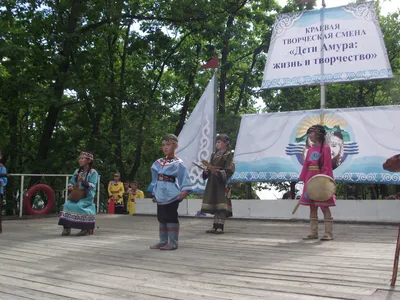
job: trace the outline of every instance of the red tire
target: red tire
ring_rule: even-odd
[[[49,187],[48,185],[42,184],[38,184],[28,189],[24,197],[24,204],[25,212],[30,215],[41,215],[50,213],[54,207],[55,201],[55,194],[54,190]],[[45,207],[41,210],[34,210],[32,207],[31,201],[32,199],[35,195],[39,191],[44,193],[46,195],[47,199],[47,203]]]

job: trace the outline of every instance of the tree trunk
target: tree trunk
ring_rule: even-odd
[[[239,113],[240,108],[246,89],[249,76],[251,75],[257,59],[257,54],[259,54],[255,51],[253,54],[252,58],[252,62],[248,73],[244,76],[243,82],[241,87],[239,95],[235,108],[234,113],[235,115]],[[246,102],[243,102],[243,107],[248,107],[248,101],[244,101]]]
[[[15,107],[10,109],[8,113],[9,128],[10,132],[9,142],[9,146],[7,150],[7,164],[5,165],[7,169],[7,173],[11,173],[16,170],[19,158],[18,152],[19,148],[18,141],[18,117],[20,109]],[[5,188],[6,196],[5,198],[6,202],[5,207],[6,215],[13,215],[17,210],[17,199],[14,199],[14,194],[18,188],[17,177],[10,177],[6,189]],[[16,91],[16,97],[18,97],[18,93]]]
[[[143,144],[145,139],[144,134],[144,125],[146,121],[146,116],[147,118],[152,105],[154,96],[165,69],[166,64],[169,59],[189,36],[193,33],[191,31],[184,36],[182,38],[171,50],[165,58],[161,66],[159,74],[154,83],[149,100],[144,106],[139,126],[137,144],[135,153],[135,157],[134,164],[129,175],[129,178],[135,179],[138,170],[140,166]]]
[[[194,86],[195,80],[194,82],[195,74],[191,72],[188,77],[188,91],[185,95],[185,98],[182,107],[178,123],[174,132],[176,136],[178,136],[182,129],[185,123],[190,101],[191,96]]]
[[[193,93],[195,86],[195,76],[197,68],[197,67],[193,69],[189,72],[188,79],[188,91],[185,95],[185,98],[182,107],[179,119],[179,121],[174,132],[177,137],[180,133],[185,123],[186,118],[189,107],[190,101],[190,99],[193,94]],[[200,60],[199,59],[200,54],[201,50],[201,45],[197,43],[196,50],[196,61]]]
[[[73,50],[73,42],[71,37],[76,30],[78,22],[78,18],[80,6],[80,0],[73,0],[72,5],[71,12],[69,16],[67,28],[67,36],[63,43],[60,55],[62,58],[58,66],[58,71],[53,89],[52,103],[49,108],[40,140],[38,152],[37,156],[38,162],[34,168],[33,172],[39,172],[42,167],[41,161],[46,160],[50,147],[50,143],[57,120],[60,109],[59,104],[61,102],[64,90],[66,80],[67,80],[71,54]],[[58,21],[61,27],[63,22],[61,15]]]

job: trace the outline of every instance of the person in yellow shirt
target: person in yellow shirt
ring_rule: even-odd
[[[127,206],[127,210],[129,214],[129,215],[133,215],[135,212],[135,199],[137,199],[144,198],[144,194],[143,191],[139,190],[138,187],[138,183],[135,181],[131,182],[130,183],[130,187],[128,201]]]
[[[108,189],[109,198],[108,203],[108,213],[111,214],[115,213],[116,214],[122,214],[124,210],[123,196],[124,192],[124,186],[122,182],[120,180],[120,174],[115,172],[114,176],[114,180],[109,182]]]

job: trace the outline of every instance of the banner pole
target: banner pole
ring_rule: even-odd
[[[320,84],[321,90],[320,88],[321,94],[321,110],[326,108],[326,86],[324,80],[324,29],[323,29],[322,33],[321,44],[321,56],[322,60],[321,67],[321,80]],[[321,27],[324,28],[324,14],[324,10],[326,6],[325,0],[322,0],[321,17]]]
[[[321,99],[320,100],[320,109],[321,107],[320,121],[321,125],[323,125],[324,113],[323,115],[322,110],[326,108],[326,87],[323,76],[324,74],[324,28],[322,32],[321,45],[321,60],[322,58],[321,66],[320,95]],[[321,25],[323,29],[324,23],[324,10],[326,6],[325,0],[322,0],[321,17]],[[292,212],[292,214],[295,214],[300,205],[301,200],[299,200]]]
[[[216,68],[214,74],[214,105],[213,124],[213,144],[212,148],[214,153],[216,149],[216,133],[217,123],[216,125],[217,119],[217,93],[218,89],[217,82],[218,84],[217,76],[218,68]]]

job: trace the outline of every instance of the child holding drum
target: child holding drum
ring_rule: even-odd
[[[320,207],[324,215],[325,233],[320,241],[326,241],[333,240],[333,219],[331,214],[330,207],[336,206],[336,198],[334,194],[334,185],[332,165],[331,150],[329,146],[325,143],[326,131],[322,125],[313,125],[308,129],[307,134],[313,144],[313,146],[308,150],[299,179],[304,182],[304,190],[299,204],[310,207],[310,216],[311,234],[303,238],[304,240],[318,239],[318,207]],[[317,184],[310,185],[307,190],[307,185],[312,177]],[[324,176],[315,176],[317,175],[326,175]]]

